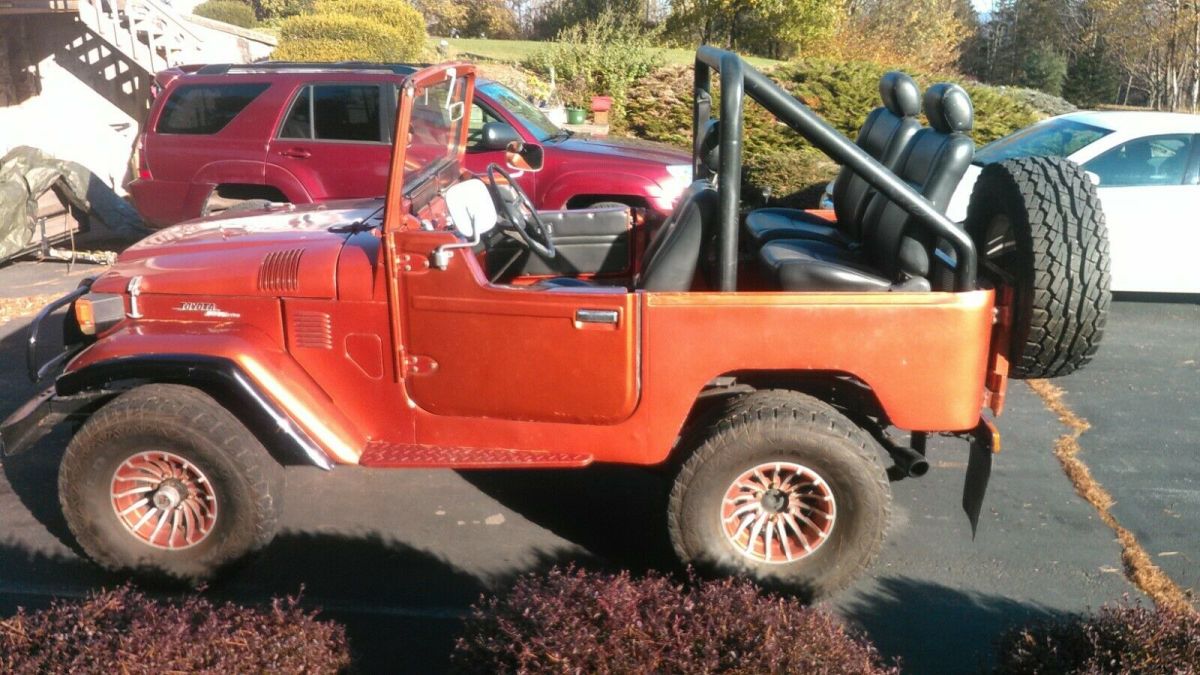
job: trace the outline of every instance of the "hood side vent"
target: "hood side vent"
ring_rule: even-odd
[[[331,318],[329,314],[317,311],[297,311],[292,316],[291,327],[291,343],[297,347],[331,350],[333,344]]]
[[[258,290],[275,293],[284,292],[293,292],[297,290],[299,281],[299,264],[305,249],[290,249],[292,250],[276,251],[267,254],[260,266],[258,277]]]

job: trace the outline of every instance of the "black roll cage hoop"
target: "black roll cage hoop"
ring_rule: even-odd
[[[743,99],[746,94],[836,162],[849,167],[877,191],[900,206],[924,227],[950,244],[956,256],[953,267],[955,291],[975,291],[977,268],[977,253],[970,237],[910,186],[827,123],[807,107],[734,53],[709,46],[701,46],[696,52],[693,106],[693,174],[696,179],[711,178],[711,172],[700,160],[704,133],[712,113],[711,70],[719,72],[721,89],[719,176],[740,178],[742,165]],[[718,181],[719,205],[718,289],[722,291],[736,291],[739,225],[740,179]]]

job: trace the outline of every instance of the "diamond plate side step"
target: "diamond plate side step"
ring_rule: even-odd
[[[369,442],[360,458],[360,465],[369,467],[418,468],[492,469],[511,468],[582,468],[594,461],[592,455],[580,454],[485,448],[450,447],[409,444],[392,444],[380,442]]]

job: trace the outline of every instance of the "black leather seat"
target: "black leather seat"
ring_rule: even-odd
[[[837,222],[832,222],[798,209],[766,208],[753,211],[746,217],[745,228],[750,240],[758,245],[777,239],[797,238],[827,241],[847,246],[861,237],[861,225],[869,199],[874,192],[868,183],[848,167],[843,167],[834,183],[833,198]],[[905,148],[921,127],[916,117],[920,111],[921,101],[920,90],[912,78],[901,72],[893,71],[885,74],[880,80],[879,87],[884,106],[873,110],[861,128],[856,141],[858,146],[889,169],[896,169]]]
[[[717,233],[719,196],[712,180],[697,180],[686,189],[671,215],[660,227],[647,247],[643,257],[642,271],[634,280],[633,288],[654,291],[687,291],[693,288],[699,274],[707,276],[706,282],[711,285]],[[715,174],[719,166],[719,125],[714,119],[706,129],[703,142],[702,161]],[[592,284],[587,281],[567,277],[541,281],[535,286],[552,290],[577,291]]]
[[[859,248],[848,248],[828,242],[798,239],[769,241],[760,249],[759,256],[763,268],[784,290],[817,291],[930,290],[931,258],[937,240],[902,208],[883,196],[877,194],[871,197],[862,220],[862,237]],[[962,88],[952,84],[939,84],[929,89],[924,96],[924,109],[932,127],[919,130],[903,153],[896,171],[897,176],[911,185],[938,209],[943,211],[952,193],[973,159],[974,143],[965,133],[973,127],[973,111],[970,98]]]

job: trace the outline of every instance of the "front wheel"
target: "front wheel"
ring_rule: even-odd
[[[675,480],[669,503],[669,532],[679,558],[711,574],[745,576],[769,587],[782,588],[812,598],[824,597],[849,585],[878,556],[887,524],[891,495],[886,475],[877,458],[880,452],[875,440],[832,407],[806,395],[788,391],[769,391],[752,393],[730,404],[697,440],[699,445],[683,464]]]
[[[284,472],[247,428],[206,393],[186,386],[155,384],[134,388],[98,410],[73,438],[63,458],[59,474],[60,501],[67,524],[83,550],[100,565],[110,570],[196,582],[213,575],[219,568],[270,542],[276,530]]]

